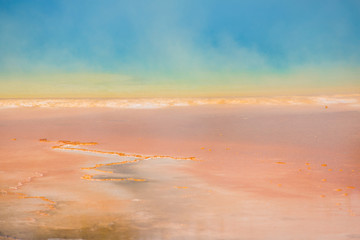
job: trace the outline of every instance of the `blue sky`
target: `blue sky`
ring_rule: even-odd
[[[254,1],[215,1],[209,0],[185,1],[94,1],[56,1],[52,0],[32,1],[0,0],[0,84],[15,95],[17,90],[13,88],[21,83],[30,86],[47,85],[56,84],[59,79],[56,75],[71,79],[79,84],[86,84],[86,77],[78,81],[75,76],[98,73],[99,79],[89,82],[90,87],[85,88],[91,97],[97,84],[120,89],[132,86],[127,92],[136,91],[136,85],[163,86],[174,85],[187,90],[201,91],[202,87],[230,85],[236,87],[243,86],[245,92],[250,91],[246,86],[260,87],[289,85],[288,87],[296,87],[302,84],[309,88],[327,83],[334,88],[340,86],[359,90],[359,81],[354,77],[358,74],[360,59],[360,1],[274,1],[270,0]],[[101,74],[116,76],[110,80],[101,78]],[[71,88],[71,84],[67,83],[64,92]],[[300,80],[306,78],[311,80]]]

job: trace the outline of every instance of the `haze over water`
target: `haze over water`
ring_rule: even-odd
[[[263,0],[242,1],[196,0],[114,1],[0,0],[0,240],[86,239],[173,240],[187,239],[282,240],[298,239],[315,240],[345,240],[360,239],[359,223],[360,217],[360,70],[360,6],[357,0],[303,1]]]

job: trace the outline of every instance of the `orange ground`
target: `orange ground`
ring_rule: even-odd
[[[111,239],[330,239],[345,239],[360,238],[360,232],[357,228],[360,218],[360,151],[360,112],[339,107],[297,106],[239,106],[218,105],[214,106],[194,106],[157,109],[55,108],[20,108],[0,110],[0,191],[0,238],[40,239],[55,238]]]

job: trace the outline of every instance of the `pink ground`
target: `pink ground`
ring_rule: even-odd
[[[318,106],[239,106],[217,105],[213,106],[194,106],[151,109],[61,108],[20,108],[0,110],[0,197],[0,238],[41,239],[56,238],[113,239],[360,239],[358,225],[360,218],[360,112],[339,107],[326,109]],[[194,157],[200,161],[152,159],[122,167],[108,166],[97,170],[113,170],[114,174],[81,168],[133,159],[111,155],[74,151],[64,151],[53,149],[60,140],[87,142],[98,142],[93,146],[74,146],[98,151],[145,155],[164,155],[172,157]],[[81,178],[86,174],[96,178],[110,179],[122,175],[130,179],[123,181],[90,181]],[[129,178],[143,178],[146,182],[136,182]],[[45,138],[51,142],[39,142]]]

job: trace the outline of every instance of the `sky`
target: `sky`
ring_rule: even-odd
[[[49,0],[0,0],[0,98],[24,98],[145,97],[218,97],[296,95],[324,95],[360,93],[360,0],[312,0],[308,1],[288,0],[167,0],[160,1],[84,0],[71,1]]]

